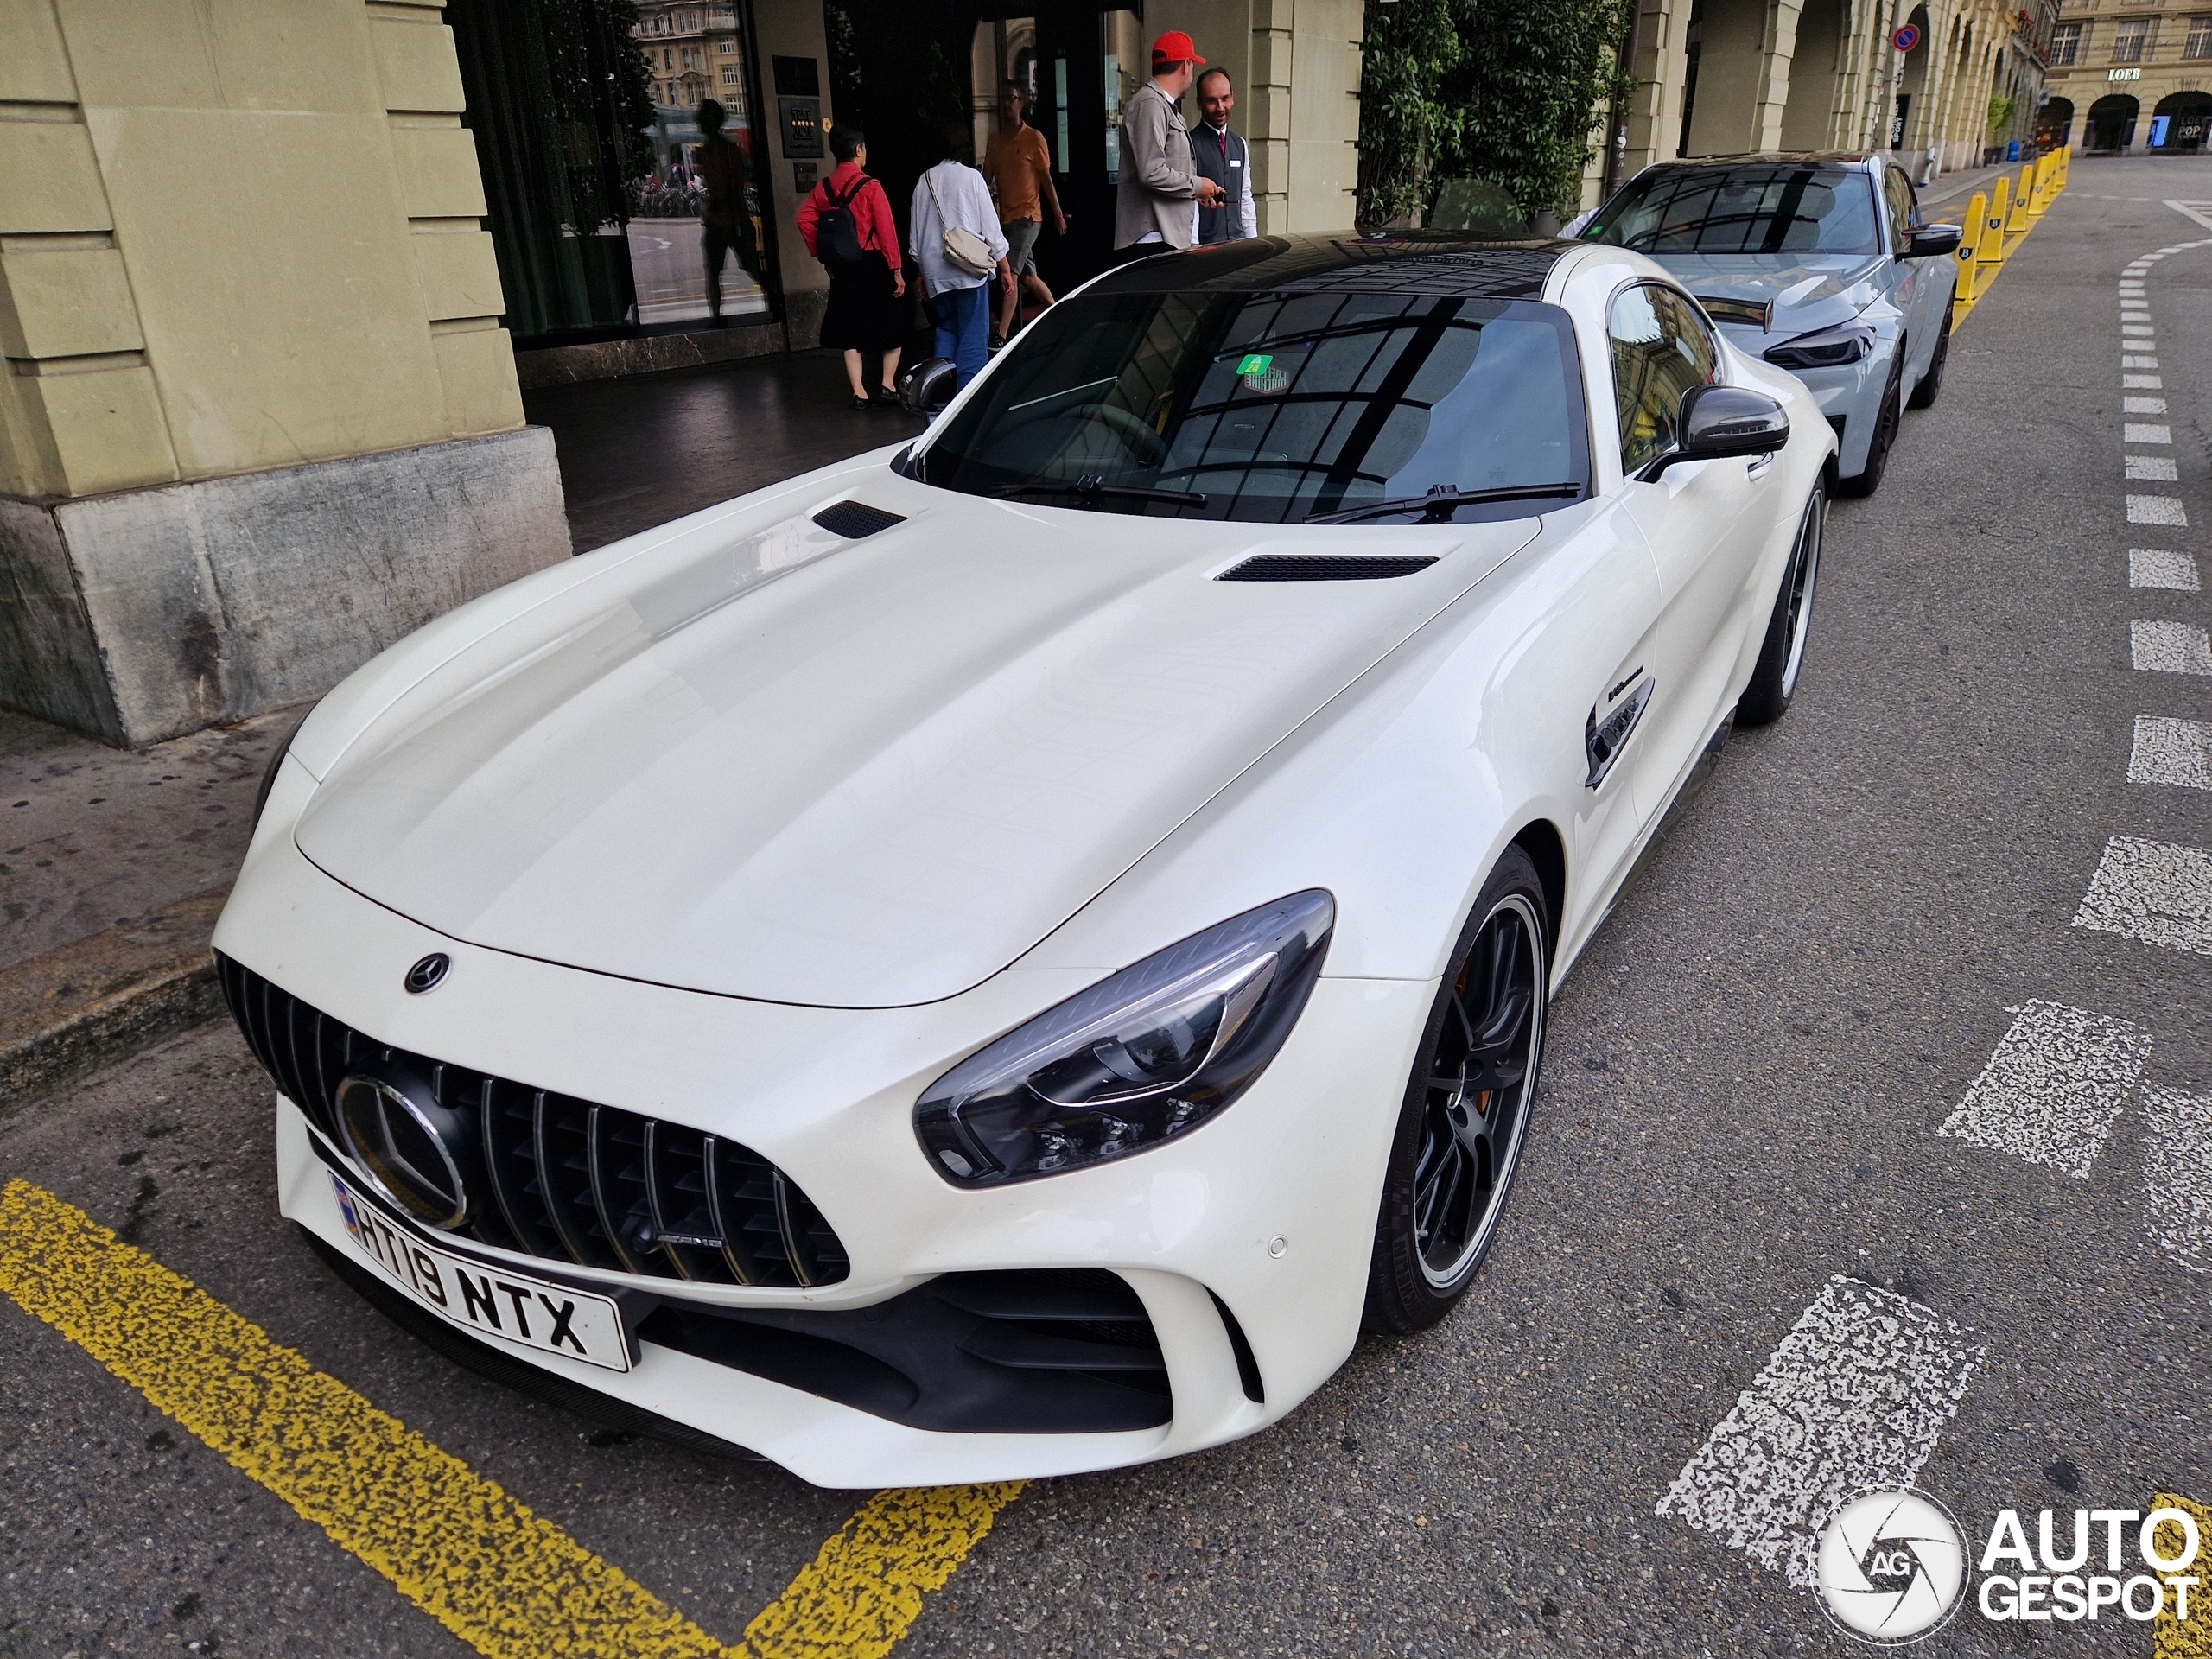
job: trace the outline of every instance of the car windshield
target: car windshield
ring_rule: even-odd
[[[1010,349],[975,397],[943,421],[909,470],[925,482],[978,494],[1025,494],[1045,505],[1165,516],[1288,524],[1440,491],[1550,487],[1554,505],[1587,489],[1586,426],[1571,321],[1555,306],[1430,295],[1181,292],[1079,296],[1049,309]],[[1460,504],[1450,515],[1461,519],[1526,518],[1548,510],[1546,497]]]
[[[1585,238],[1656,256],[1670,254],[1879,253],[1876,203],[1866,172],[1841,166],[1806,163],[1738,166],[1726,168],[1658,168],[1630,181],[1586,228]]]

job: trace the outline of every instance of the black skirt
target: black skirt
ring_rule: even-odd
[[[869,250],[858,265],[843,267],[833,271],[820,339],[820,345],[830,349],[884,352],[904,346],[908,332],[908,301],[895,293],[893,275],[881,253]]]

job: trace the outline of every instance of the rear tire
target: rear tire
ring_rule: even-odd
[[[1471,908],[1422,1035],[1383,1185],[1363,1326],[1402,1336],[1426,1328],[1447,1315],[1471,1283],[1493,1243],[1522,1149],[1541,1062],[1548,1009],[1551,930],[1541,878],[1527,854],[1516,845],[1501,857]]]
[[[1824,484],[1816,486],[1808,503],[1785,568],[1758,663],[1737,707],[1737,723],[1748,727],[1770,724],[1787,712],[1797,684],[1812,618],[1827,505]]]
[[[1906,407],[1916,410],[1929,408],[1936,403],[1942,384],[1952,331],[1952,310],[1948,304],[1929,365],[1909,400]]]

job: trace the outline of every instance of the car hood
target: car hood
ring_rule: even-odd
[[[484,671],[393,732],[374,726],[340,757],[295,827],[297,846],[320,868],[372,899],[461,940],[565,964],[702,991],[791,1003],[870,1008],[934,1001],[973,987],[1032,948],[1363,671],[1538,534],[1541,521],[1353,531],[1173,521],[993,503],[887,478],[862,493],[906,519],[855,541],[796,515],[747,537],[702,533],[631,581],[626,595],[554,639],[500,651],[496,632],[475,649]],[[1379,552],[1433,554],[1435,564],[1398,579],[1317,582],[1214,580],[1253,554]]]
[[[1666,255],[1658,261],[1693,294],[1703,299],[1732,300],[1769,308],[1767,336],[1778,340],[1835,326],[1855,316],[1878,296],[1878,279],[1887,262],[1887,255],[1784,253],[1770,255]]]

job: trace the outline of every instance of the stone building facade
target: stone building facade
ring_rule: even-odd
[[[2088,151],[2191,153],[2202,149],[2212,123],[2212,6],[2199,10],[2130,0],[2065,0],[2054,37],[2049,79],[2052,95],[2043,113],[2044,129],[2054,135],[2068,134]]]
[[[1643,0],[1635,29],[1636,92],[1615,130],[1611,168],[1593,163],[1585,202],[1593,201],[1605,184],[1662,159],[1748,151],[1892,149],[1903,153],[1920,179],[1980,164],[2014,140],[2031,140],[2049,48],[2058,15],[2052,0]]]

